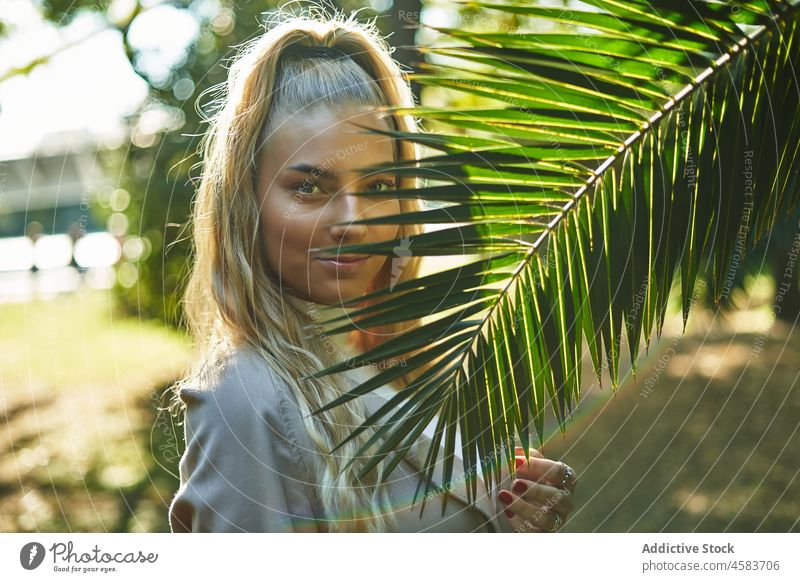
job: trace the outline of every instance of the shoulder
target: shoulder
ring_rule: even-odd
[[[232,349],[209,365],[203,374],[181,387],[178,393],[185,406],[184,426],[186,447],[179,465],[181,485],[170,509],[173,531],[292,531],[294,520],[315,515],[316,507],[302,487],[313,480],[302,450],[298,450],[297,438],[303,436],[297,425],[303,421],[291,399],[285,382],[257,352],[248,348]]]
[[[275,402],[279,391],[286,391],[285,383],[266,361],[250,346],[236,346],[213,360],[206,361],[202,373],[183,385],[178,392],[180,399],[188,405],[204,400],[213,399],[223,399],[233,405],[240,405],[244,403],[259,404]]]
[[[198,425],[201,421],[222,422],[226,425],[240,427],[244,424],[270,425],[274,431],[286,432],[286,422],[291,422],[291,416],[285,412],[294,402],[286,383],[254,349],[248,346],[237,346],[207,365],[203,373],[180,388],[177,395],[184,404],[187,423]]]
[[[186,443],[196,443],[208,454],[217,458],[261,458],[272,457],[272,466],[287,467],[300,462],[300,469],[307,471],[309,467],[305,459],[300,459],[311,446],[305,433],[303,416],[287,384],[257,351],[249,347],[236,347],[231,349],[200,377],[180,389],[179,396],[185,405],[184,426]],[[285,468],[282,473],[291,472]]]

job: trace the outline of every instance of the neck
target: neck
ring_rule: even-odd
[[[284,293],[283,296],[286,301],[305,314],[311,325],[306,335],[326,333],[326,330],[331,330],[349,323],[351,319],[347,315],[357,310],[357,307],[346,307],[321,304]],[[363,353],[351,340],[351,332],[340,332],[335,334],[327,334],[323,339],[323,348],[329,353],[335,354],[336,359],[340,362]],[[396,379],[386,386],[390,388],[381,387],[375,390],[376,394],[381,393],[386,397],[391,397],[404,386],[400,380]],[[357,381],[362,381],[376,373],[367,367],[361,367],[349,372],[356,374]],[[340,316],[345,316],[334,322],[328,321]]]
[[[325,304],[302,298],[284,292],[283,299],[311,318],[313,323],[321,323],[330,319],[351,313],[356,311],[359,307],[348,306],[344,306],[340,304]],[[331,327],[337,327],[347,320],[331,324]],[[324,328],[328,329],[327,324]]]
[[[330,341],[338,350],[340,358],[353,355],[358,352],[350,338],[351,332],[339,332],[332,334],[327,332],[347,324],[352,320],[347,316],[358,309],[357,307],[323,304],[284,293],[284,300],[292,305],[305,315],[310,326],[307,330],[307,335],[316,334],[320,335],[325,334],[324,342]],[[329,321],[335,319],[337,321]]]

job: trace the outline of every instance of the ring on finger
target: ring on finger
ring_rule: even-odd
[[[555,519],[554,523],[550,529],[546,532],[550,533],[558,531],[563,525],[563,520],[558,512],[553,512]]]
[[[574,475],[574,470],[562,461],[559,461],[562,466],[563,464],[565,474],[563,479],[559,486],[562,489],[567,489],[568,485],[571,481]]]

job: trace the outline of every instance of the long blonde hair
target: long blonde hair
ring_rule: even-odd
[[[206,369],[214,368],[231,348],[242,343],[252,347],[288,385],[296,399],[311,441],[325,460],[324,474],[316,476],[328,531],[386,531],[395,516],[386,511],[382,480],[385,463],[378,464],[363,481],[357,477],[370,456],[361,456],[348,469],[343,467],[367,441],[375,429],[366,430],[334,453],[330,451],[368,417],[360,397],[317,415],[309,414],[354,387],[341,373],[317,378],[303,378],[336,362],[321,345],[319,336],[306,337],[307,314],[285,300],[277,278],[270,274],[260,232],[260,205],[254,188],[257,152],[268,141],[278,112],[292,113],[319,103],[413,107],[414,99],[406,78],[372,22],[365,24],[339,14],[322,14],[311,12],[286,16],[260,36],[244,44],[231,65],[227,82],[220,86],[219,105],[202,140],[203,167],[193,209],[193,263],[183,300],[184,318],[196,342],[197,358],[188,374],[174,385],[173,404],[178,404],[181,385],[198,385]],[[400,274],[392,273],[392,260],[388,259],[370,289],[379,289],[417,277],[420,257],[406,256]],[[353,332],[357,344],[367,349],[418,323],[411,320],[385,327],[378,334],[360,329]],[[418,160],[417,145],[407,140],[394,140],[396,159]],[[389,122],[400,131],[419,131],[415,117],[390,114]],[[401,212],[414,212],[423,209],[418,199],[400,199]],[[400,225],[400,238],[422,232],[422,225]],[[415,177],[397,177],[398,188],[415,188]],[[308,47],[325,47],[339,58],[326,58],[323,50]]]

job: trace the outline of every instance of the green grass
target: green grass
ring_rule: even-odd
[[[732,316],[725,326],[702,311],[693,311],[686,336],[680,337],[680,316],[668,318],[664,338],[641,358],[636,380],[627,377],[613,398],[607,380],[602,390],[589,385],[594,377],[587,371],[584,402],[563,439],[551,425],[544,455],[564,459],[578,471],[577,507],[564,531],[798,531],[797,510],[800,494],[796,453],[800,445],[800,391],[797,384],[800,337],[790,326],[770,319],[766,291],[759,304]],[[156,323],[113,316],[107,292],[86,292],[51,301],[0,306],[0,410],[6,421],[0,442],[0,532],[47,531],[168,531],[167,507],[178,486],[177,465],[182,447],[182,431],[165,412],[157,414],[155,397],[183,370],[190,349],[186,338]],[[648,377],[656,381],[646,399],[641,392]],[[763,338],[764,347],[755,357],[752,347]],[[660,365],[661,358],[671,346],[675,351]]]
[[[178,438],[167,439],[166,432],[181,434],[165,415],[158,416],[154,396],[183,371],[190,348],[187,338],[156,323],[115,316],[107,291],[84,291],[49,301],[0,305],[0,401],[7,428],[0,440],[0,531],[166,531],[165,506],[174,491]],[[171,454],[161,447],[165,438],[176,450]]]
[[[575,498],[577,507],[563,531],[576,532],[799,532],[800,479],[796,453],[800,447],[800,386],[797,363],[800,359],[800,336],[789,323],[771,318],[768,306],[760,305],[729,316],[725,322],[704,311],[691,314],[686,335],[681,335],[680,318],[671,320],[670,330],[639,367],[636,378],[627,378],[613,397],[607,382],[601,391],[596,387],[586,388],[586,399],[564,438],[557,433],[544,445],[546,457],[564,460],[578,471],[579,483]]]

